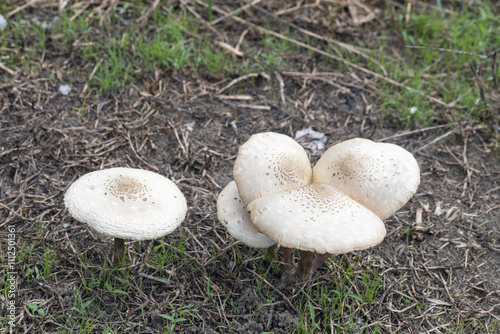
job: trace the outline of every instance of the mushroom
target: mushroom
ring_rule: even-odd
[[[285,263],[293,265],[293,248],[302,249],[302,256],[295,274],[300,279],[307,278],[331,254],[337,254],[369,248],[381,242],[386,234],[382,220],[387,218],[404,205],[415,193],[420,181],[420,174],[417,162],[409,152],[394,144],[376,143],[366,139],[357,138],[336,145],[329,149],[318,162],[311,173],[310,163],[303,148],[291,138],[274,133],[260,133],[252,136],[246,143],[241,146],[234,167],[233,174],[242,203],[250,213],[251,222],[264,234],[284,247],[285,253]],[[328,246],[323,246],[318,240],[326,236],[330,238]],[[329,237],[330,229],[357,233],[338,232],[334,237]],[[289,194],[298,195],[301,199],[292,200]],[[290,239],[283,238],[287,233],[295,235]],[[321,214],[312,209],[322,207]],[[368,236],[360,235],[366,230]],[[266,204],[271,200],[278,203]],[[347,209],[338,207],[345,204]],[[294,223],[301,228],[293,227]],[[320,221],[321,228],[316,222]]]
[[[410,198],[414,195],[420,182],[420,172],[418,164],[412,154],[401,147],[393,144],[378,143],[365,139],[357,138],[342,142],[329,148],[318,161],[313,170],[313,182],[323,182],[331,185],[377,214],[382,220],[386,219],[407,203]]]
[[[76,220],[85,223],[98,232],[107,236],[114,238],[114,246],[113,265],[119,263],[124,257],[124,239],[141,240],[147,240],[159,238],[172,232],[180,225],[185,218],[187,210],[187,204],[183,195],[175,184],[170,180],[163,176],[153,172],[138,169],[126,168],[112,168],[93,172],[83,175],[70,186],[64,196],[64,202],[70,213]]]
[[[247,142],[240,146],[233,170],[233,176],[236,183],[241,198],[245,206],[257,198],[273,193],[291,189],[310,183],[312,178],[312,170],[308,156],[303,147],[290,137],[276,133],[269,132],[252,135]]]
[[[218,218],[221,223],[233,237],[242,242],[248,246],[256,248],[268,248],[274,245],[275,242],[264,234],[260,233],[258,229],[251,223],[250,216],[240,198],[235,181],[231,181],[222,191],[218,196],[217,205],[217,210]]]
[[[302,253],[296,272],[296,276],[298,280],[308,279],[317,266],[318,261],[317,254],[341,254],[357,250],[363,250],[374,246],[382,242],[386,234],[385,226],[381,219],[368,209],[328,184],[322,183],[315,183],[261,197],[251,202],[247,207],[250,212],[252,222],[259,230],[284,247],[301,249]]]
[[[310,183],[312,179],[312,170],[308,156],[303,147],[290,137],[285,135],[271,132],[253,134],[244,144],[240,146],[233,170],[233,176],[236,183],[241,198],[245,206],[254,200],[263,196],[274,193],[295,188]],[[284,261],[287,266],[293,268],[293,249],[284,247]],[[274,255],[274,248],[267,250]]]

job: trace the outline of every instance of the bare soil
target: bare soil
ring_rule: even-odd
[[[215,93],[234,78],[215,78],[208,73],[152,72],[147,77],[161,80],[157,89],[150,93],[140,80],[119,92],[113,92],[83,105],[85,77],[74,77],[72,91],[67,97],[57,94],[59,79],[49,80],[50,70],[58,68],[68,76],[80,65],[73,59],[47,54],[41,74],[1,74],[0,181],[0,227],[16,226],[16,252],[25,256],[17,259],[16,327],[19,333],[46,333],[83,328],[82,315],[72,309],[79,295],[83,302],[92,300],[88,313],[102,325],[132,333],[157,333],[159,328],[173,324],[159,315],[191,309],[194,316],[175,325],[175,333],[237,333],[293,333],[302,317],[309,317],[309,309],[301,307],[309,297],[324,332],[344,331],[335,326],[354,320],[350,332],[406,332],[446,331],[485,332],[485,326],[500,320],[500,181],[498,135],[489,125],[473,122],[406,127],[396,114],[382,119],[376,96],[376,79],[362,73],[335,70],[335,66],[305,52],[292,55],[289,67],[266,72],[228,89],[224,95],[253,95],[251,103],[218,98]],[[327,147],[356,136],[397,144],[413,152],[421,168],[421,186],[412,200],[386,222],[388,234],[383,243],[373,249],[335,257],[329,266],[321,267],[310,282],[294,283],[261,252],[236,242],[216,220],[217,193],[232,179],[232,168],[238,147],[254,133],[272,131],[294,136],[296,131],[309,127],[328,136]],[[64,208],[63,195],[68,186],[80,176],[90,171],[119,166],[147,169],[164,175],[175,181],[188,200],[189,214],[179,230],[159,241],[128,242],[127,264],[118,271],[109,265],[112,242],[72,218]],[[362,301],[330,300],[333,318],[319,302],[318,291],[341,291],[357,295],[363,295],[365,279],[380,282],[371,302]],[[37,275],[34,268],[43,271],[44,254],[55,253],[49,277]],[[313,72],[327,72],[339,88],[307,75]],[[26,306],[28,302],[39,304],[48,315],[41,316]],[[163,269],[155,264],[162,252],[168,255]],[[113,294],[103,282],[126,292]],[[357,28],[349,27],[348,38],[356,38]],[[228,23],[222,30],[228,35],[235,23]],[[0,234],[2,245],[7,243],[7,232]],[[235,39],[246,27],[236,26]],[[282,101],[278,72],[284,84]],[[167,285],[151,278],[169,279]],[[102,333],[104,326],[90,332]]]

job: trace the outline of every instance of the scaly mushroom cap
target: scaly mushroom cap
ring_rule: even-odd
[[[366,249],[377,245],[384,239],[386,232],[384,224],[375,214],[328,184],[320,183],[314,183],[305,186],[259,198],[250,203],[247,208],[250,212],[252,222],[259,230],[284,247],[295,248],[311,252],[337,254]]]
[[[420,182],[420,170],[417,162],[411,153],[399,146],[392,144],[374,142],[366,139],[356,138],[335,145],[327,150],[318,161],[313,170],[313,182],[319,182],[328,183],[371,210],[383,220],[387,218],[407,203],[410,198],[414,195]]]
[[[158,238],[170,233],[178,227],[185,218],[187,210],[187,204],[183,195],[173,182],[161,175],[145,170],[126,168],[113,168],[85,174],[70,186],[64,197],[65,204],[71,214],[76,220],[86,223],[92,228],[107,236],[116,238],[138,240],[146,240]]]
[[[285,135],[269,132],[254,135],[240,147],[233,171],[233,176],[238,188],[239,193],[245,206],[255,199],[273,193],[295,188],[302,185],[310,184],[312,176],[312,171],[309,159],[304,149],[296,142],[291,138]]]
[[[267,248],[273,245],[275,242],[265,235],[259,232],[259,230],[251,223],[250,216],[240,198],[235,181],[231,181],[218,196],[217,205],[217,210],[218,218],[221,223],[233,237],[242,242],[248,246],[256,248]]]

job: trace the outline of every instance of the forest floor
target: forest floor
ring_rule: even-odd
[[[440,10],[417,1],[298,1],[281,8],[278,1],[254,1],[252,6],[239,2],[168,1],[166,5],[158,2],[86,1],[65,5],[63,1],[4,1],[0,7],[10,24],[2,34],[0,80],[0,209],[1,269],[0,327],[18,333],[217,333],[494,333],[500,331],[500,200],[499,117],[500,93],[492,80],[482,84],[467,67],[463,72],[446,72],[445,77],[468,76],[472,104],[462,104],[466,93],[447,99],[432,87],[424,92],[368,66],[368,59],[355,55],[356,65],[337,53],[322,54],[320,50],[345,50],[365,39],[377,40],[397,58],[416,51],[405,49],[403,38],[388,22],[397,15],[408,16],[408,3],[413,4],[412,13]],[[413,153],[421,168],[421,185],[409,203],[386,221],[387,238],[373,249],[335,256],[306,282],[295,283],[282,271],[280,249],[274,262],[263,251],[246,247],[230,236],[217,220],[216,205],[217,195],[232,179],[232,169],[238,149],[253,133],[272,131],[292,136],[306,128],[326,134],[326,148],[355,136],[399,145]],[[127,258],[122,268],[110,265],[112,242],[70,217],[62,199],[69,185],[86,172],[124,166],[155,171],[172,179],[186,196],[189,208],[186,220],[175,232],[157,241],[127,242]],[[162,34],[154,24],[160,14],[187,25],[180,33],[185,36],[176,62],[153,58],[146,64],[133,33],[116,38],[123,27],[133,24],[140,33]],[[430,113],[416,119],[380,97],[390,91],[394,96],[411,94],[413,100],[423,100]],[[116,49],[106,46],[104,56],[88,49],[105,42],[111,38]],[[444,15],[455,15],[460,10],[444,1]],[[357,51],[377,58],[377,45],[372,54],[365,43]],[[116,55],[119,68],[102,67]],[[57,92],[63,83],[71,86],[68,96]],[[485,73],[496,60],[491,57],[483,62]],[[184,54],[194,66],[180,64]],[[319,156],[308,150],[313,164]],[[300,27],[310,35],[293,33]],[[312,35],[329,36],[329,42]],[[209,65],[210,56],[220,63]],[[86,28],[70,26],[77,21]],[[73,28],[69,43],[65,38]],[[191,54],[181,53],[190,46]]]

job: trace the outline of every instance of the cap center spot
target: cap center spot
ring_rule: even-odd
[[[282,158],[278,161],[279,171],[275,176],[279,179],[283,179],[289,182],[300,182],[303,177],[304,169],[298,161],[294,158],[290,156],[286,156]]]
[[[350,176],[356,174],[361,174],[365,172],[369,169],[368,167],[371,163],[370,159],[366,156],[362,156],[350,154],[343,159],[339,162],[339,167],[342,173],[346,176]]]
[[[106,186],[107,193],[120,199],[121,201],[125,202],[126,199],[134,201],[140,200],[147,201],[147,196],[149,189],[138,180],[134,178],[120,175],[121,176],[109,180]]]

